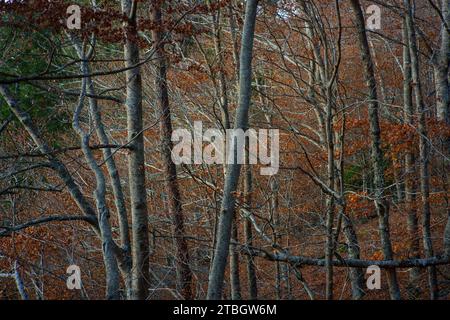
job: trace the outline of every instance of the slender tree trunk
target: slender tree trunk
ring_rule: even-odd
[[[357,235],[354,228],[353,223],[350,218],[343,212],[343,230],[347,245],[348,249],[348,256],[352,259],[360,259],[360,249],[358,241]],[[352,297],[354,300],[358,300],[362,298],[365,294],[364,290],[365,286],[364,280],[364,276],[363,272],[361,268],[350,268],[350,277],[352,284]],[[340,209],[345,211],[345,208]]]
[[[437,116],[439,120],[444,121],[450,124],[450,116],[449,112],[450,106],[449,83],[449,76],[448,76],[450,65],[450,35],[447,28],[450,28],[450,0],[442,0],[441,10],[444,20],[441,24],[441,47],[438,53],[436,54],[434,64],[436,88]]]
[[[232,42],[233,54],[233,58],[235,66],[236,74],[236,83],[240,82],[239,81],[240,60],[239,59],[239,46],[237,34],[237,24],[234,12],[233,11],[234,0],[231,0],[228,6],[229,22],[230,26],[230,30]]]
[[[333,258],[334,246],[334,235],[333,230],[335,205],[333,196],[328,196],[327,199],[326,226],[326,235],[325,258],[326,280],[326,300],[333,300],[333,267],[331,262]],[[332,118],[333,118],[331,101],[328,100],[326,110],[326,129],[327,153],[328,161],[327,165],[328,183],[330,188],[334,188],[335,184],[335,178],[334,139]],[[331,98],[331,93],[329,91],[326,97]],[[330,91],[330,87],[326,89]]]
[[[106,280],[106,298],[116,300],[120,298],[119,290],[120,288],[120,281],[119,270],[115,254],[115,245],[113,241],[112,232],[110,222],[110,213],[106,201],[106,182],[104,174],[97,162],[89,146],[90,134],[82,129],[80,122],[80,116],[84,106],[84,102],[87,88],[87,78],[82,78],[82,87],[79,102],[75,109],[72,123],[74,129],[78,134],[80,138],[81,148],[84,154],[88,166],[95,176],[96,187],[93,193],[97,209],[97,213],[102,243],[103,258],[105,266]],[[83,63],[81,66],[81,73],[87,76],[88,72],[87,64]],[[84,53],[84,48],[79,48],[82,61],[87,59]]]
[[[230,118],[229,113],[229,102],[228,87],[224,67],[224,59],[222,46],[221,27],[221,18],[222,16],[219,8],[217,14],[212,18],[214,19],[213,23],[214,43],[215,53],[218,58],[219,70],[218,74],[219,78],[219,87],[221,114],[222,125],[225,130],[231,128]]]
[[[147,299],[149,286],[149,249],[147,205],[145,175],[145,164],[143,130],[142,97],[142,80],[139,66],[131,68],[140,62],[139,48],[136,39],[138,36],[136,22],[136,11],[137,2],[129,0],[121,0],[122,8],[123,13],[129,18],[125,28],[125,41],[124,52],[125,66],[130,69],[126,71],[127,94],[126,99],[127,118],[128,138],[130,149],[128,160],[129,181],[132,225],[132,258],[133,263],[132,274],[132,298],[139,300]]]
[[[29,300],[29,297],[25,289],[25,286],[22,278],[19,271],[19,265],[17,261],[15,261],[14,264],[14,272],[12,275],[15,281],[16,285],[16,287],[20,295],[22,300]]]
[[[406,20],[409,42],[411,61],[411,71],[414,88],[414,94],[419,120],[418,126],[419,136],[420,177],[420,186],[422,205],[422,224],[423,242],[425,257],[429,258],[434,255],[433,251],[432,238],[430,226],[431,211],[429,199],[430,189],[429,164],[429,151],[428,136],[426,124],[426,112],[423,97],[420,75],[420,67],[419,56],[417,46],[416,34],[413,17],[414,15],[411,3],[411,0],[404,0],[405,7],[407,11]],[[438,298],[438,292],[436,267],[431,265],[428,269],[428,277],[430,289],[430,298],[434,300]]]
[[[220,97],[219,97],[221,112],[221,120],[224,131],[231,128],[231,123],[229,113],[229,99],[228,88],[224,66],[224,59],[222,46],[221,27],[221,23],[222,17],[220,8],[219,8],[213,18],[214,19],[213,23],[214,43],[215,53],[218,58],[219,70],[218,74],[219,78],[219,90]],[[229,248],[230,252],[230,272],[231,298],[234,300],[239,300],[242,298],[241,291],[239,252],[236,250],[237,246],[231,243]],[[239,236],[238,219],[234,217],[232,223],[232,231],[231,236],[232,242],[238,242]],[[227,170],[226,166],[224,166],[224,176],[226,176]]]
[[[403,200],[402,180],[401,175],[402,177],[402,173],[401,168],[402,164],[400,160],[398,159],[394,159],[392,164],[393,168],[393,172],[395,184],[396,196],[396,203],[400,204]]]
[[[439,54],[436,57],[434,62],[436,89],[436,95],[438,119],[445,122],[450,127],[450,88],[448,74],[450,66],[450,35],[448,30],[450,29],[450,0],[442,0],[441,10],[445,23],[442,21],[441,32],[441,46]],[[445,199],[447,203],[447,212],[448,218],[446,227],[444,233],[444,247],[446,255],[450,255],[450,202],[448,198],[448,175],[450,171],[450,160],[447,159],[450,157],[450,138],[446,138],[442,143],[444,156],[442,161],[443,165],[443,184],[445,195]]]
[[[346,203],[339,205],[339,213],[340,219],[338,221],[337,231],[333,245],[335,249],[338,242],[340,229],[340,224],[339,221],[341,221],[343,227],[343,231],[348,251],[348,256],[352,259],[360,259],[360,249],[357,235],[352,221],[346,213]],[[339,179],[336,182],[336,190],[339,190],[341,198],[344,198],[345,190],[344,178],[345,176],[345,164],[344,160],[345,148],[345,134],[346,118],[344,114],[341,135],[339,139],[340,143],[340,158],[338,162]],[[365,289],[364,274],[362,268],[350,268],[349,273],[352,291],[352,300],[360,300],[365,294],[364,287]]]
[[[114,196],[114,200],[118,218],[120,233],[121,246],[120,251],[121,259],[117,259],[124,279],[126,295],[129,300],[131,297],[131,282],[132,278],[131,273],[132,262],[128,219],[124,195],[117,166],[110,148],[104,148],[102,151],[104,160],[109,174]],[[109,145],[109,139],[104,128],[97,99],[92,97],[96,96],[95,84],[91,77],[86,76],[87,87],[86,92],[91,96],[88,98],[89,106],[89,112],[92,118],[94,127],[100,143],[104,145]],[[80,59],[84,59],[82,63],[83,68],[89,76],[91,72],[88,60],[83,58],[83,53],[79,42],[75,37],[70,37]]]
[[[116,259],[115,254],[116,246],[112,238],[111,229],[109,223],[109,213],[104,200],[104,182],[99,174],[98,167],[94,164],[92,168],[96,174],[98,185],[94,195],[97,203],[98,218],[92,206],[87,201],[76,183],[67,169],[61,161],[52,155],[52,150],[45,141],[41,138],[28,113],[21,109],[16,100],[14,99],[6,86],[0,86],[0,94],[2,94],[10,108],[22,124],[36,145],[43,154],[47,154],[52,167],[66,186],[75,202],[84,214],[91,218],[89,221],[102,241],[103,256],[106,270],[106,281],[107,285],[106,296],[109,299],[119,299],[119,279]],[[87,156],[87,160],[92,163],[93,158],[88,149],[88,142],[84,136],[83,141],[83,150]]]
[[[218,68],[218,73],[217,73],[219,81],[217,91],[221,114],[221,128],[225,133],[224,137],[226,138],[226,130],[230,129],[231,125],[229,113],[229,93],[224,64],[224,58],[222,46],[222,31],[221,22],[222,20],[221,7],[214,11],[212,24],[214,37],[214,47]],[[229,266],[230,288],[231,296],[232,300],[241,300],[241,295],[239,254],[237,247],[234,243],[238,241],[239,236],[238,219],[234,217],[232,222],[231,241],[229,248],[229,253],[230,257]],[[224,178],[227,173],[227,167],[223,166]],[[211,71],[211,75],[215,77],[215,73]],[[210,0],[206,1],[210,6]],[[217,86],[215,80],[213,85]],[[227,141],[225,141],[226,146]]]
[[[379,107],[377,93],[377,87],[374,72],[374,67],[371,56],[365,29],[365,21],[359,0],[351,0],[352,7],[355,14],[355,20],[358,34],[361,53],[361,57],[363,62],[365,78],[368,91],[370,132],[372,143],[372,158],[374,173],[375,195],[375,204],[376,210],[379,220],[379,227],[384,257],[386,260],[393,260],[393,254],[389,229],[389,204],[385,197],[384,191],[385,187],[384,168],[383,164],[384,160],[381,145],[379,118]],[[396,300],[401,298],[395,269],[387,270],[390,298]]]
[[[335,249],[338,242],[340,229],[342,223],[345,240],[348,250],[348,256],[352,259],[360,259],[360,249],[357,235],[352,221],[346,213],[346,204],[344,203],[339,205],[339,216],[335,240],[333,244]],[[344,182],[345,176],[345,164],[344,160],[345,148],[345,136],[346,118],[344,114],[341,136],[339,137],[340,143],[340,158],[338,162],[339,179],[336,182],[336,190],[339,190],[341,198],[344,198],[345,190],[345,186]],[[350,268],[349,273],[352,291],[352,300],[360,300],[365,294],[364,274],[362,268]]]
[[[41,153],[48,155],[52,169],[56,172],[67,188],[71,196],[77,205],[84,214],[92,219],[91,224],[98,230],[96,214],[90,203],[86,199],[66,167],[59,159],[54,156],[50,147],[41,137],[29,114],[25,110],[21,108],[18,102],[10,92],[8,87],[4,85],[0,85],[0,93],[3,97],[11,110],[23,126]]]
[[[236,249],[236,245],[230,244],[230,274],[231,296],[231,300],[242,300],[241,291],[240,276],[239,271],[240,273],[239,262],[239,254]],[[236,215],[232,223],[231,240],[234,242],[238,242],[239,237],[238,236],[238,230],[237,226]]]
[[[256,300],[258,297],[258,290],[257,281],[254,258],[250,255],[246,255],[246,265],[248,286],[249,300]],[[246,209],[250,211],[252,206],[252,172],[251,165],[246,164],[245,168],[244,193],[245,201],[244,205]],[[244,230],[245,244],[250,247],[254,246],[253,245],[253,239],[252,224],[249,219],[245,219],[244,224]],[[246,149],[247,154],[246,159],[249,160],[248,153],[248,146]]]
[[[271,191],[269,207],[270,215],[270,221],[272,221],[272,231],[273,229],[272,241],[275,246],[279,246],[282,238],[278,235],[279,219],[279,201],[278,197],[279,187],[278,182],[275,177],[272,177],[270,181],[270,193]],[[275,264],[275,287],[276,299],[279,300],[283,299],[282,276],[282,267],[280,262],[276,261]]]
[[[209,281],[207,298],[211,300],[216,300],[221,299],[223,286],[225,268],[228,256],[229,246],[231,234],[231,226],[235,209],[235,192],[237,188],[241,168],[240,164],[235,163],[229,165],[225,179],[224,194],[221,207],[221,214],[219,218],[219,224],[214,259],[209,277]],[[248,125],[248,113],[250,105],[251,95],[251,87],[252,69],[251,65],[253,53],[253,46],[255,25],[258,0],[248,0],[246,3],[246,9],[242,40],[242,44],[240,58],[240,94],[235,125],[235,129],[246,129]],[[238,152],[243,152],[243,150],[235,150]]]
[[[155,61],[157,72],[155,83],[158,91],[158,99],[157,99],[160,115],[161,154],[163,158],[165,177],[165,186],[168,197],[168,204],[169,214],[173,220],[174,229],[173,233],[176,252],[177,276],[177,289],[186,300],[192,299],[192,291],[191,287],[192,277],[192,273],[189,264],[189,254],[188,245],[185,236],[184,218],[181,199],[177,177],[177,170],[176,166],[171,159],[171,153],[173,146],[171,139],[172,133],[171,110],[170,110],[167,79],[167,63],[163,47],[163,36],[159,26],[162,26],[162,20],[161,5],[159,1],[153,1],[151,8],[151,14],[153,23],[159,28],[152,29],[152,39],[154,43]]]
[[[128,219],[125,201],[118,170],[115,163],[111,149],[106,148],[102,150],[104,159],[110,177],[118,219],[120,232],[120,239],[121,247],[120,247],[122,258],[118,260],[121,271],[123,275],[125,286],[126,295],[128,299],[131,298],[131,281],[132,277],[131,272],[132,265],[131,256],[131,251]],[[97,100],[93,98],[89,98],[90,111],[93,121],[100,143],[106,145],[110,144],[103,126],[99,109],[98,110]],[[94,84],[90,77],[88,77],[88,93],[94,96],[95,94]],[[90,72],[88,68],[88,73]]]
[[[420,246],[417,215],[416,210],[416,196],[415,157],[414,152],[408,149],[405,155],[405,205],[408,211],[407,218],[408,237],[409,237],[408,245],[411,258],[419,258]],[[403,41],[405,45],[403,48],[403,71],[404,81],[403,88],[404,120],[410,127],[414,125],[414,118],[412,94],[411,57],[409,47],[409,39],[407,29],[406,20],[405,18],[403,25]],[[417,268],[411,268],[409,276],[410,297],[413,298],[417,296],[419,290],[418,282],[420,279],[420,270]]]

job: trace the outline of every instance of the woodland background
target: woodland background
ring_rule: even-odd
[[[424,299],[448,299],[450,295],[450,206],[449,202],[450,134],[449,93],[450,25],[449,0],[278,0],[161,0],[81,1],[13,0],[0,2],[0,299]],[[268,128],[280,130],[280,172],[271,177],[259,175],[259,166],[174,165],[170,159],[172,129],[192,127],[195,120],[210,128]],[[375,264],[382,268],[382,290],[366,290],[366,267]],[[75,3],[81,6],[82,29],[66,29],[67,6]],[[67,290],[67,266],[79,265],[82,279],[82,290]],[[381,8],[381,30],[370,30],[365,27],[370,4]]]

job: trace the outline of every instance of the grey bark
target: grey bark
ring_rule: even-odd
[[[419,143],[420,177],[420,185],[422,208],[422,229],[424,253],[426,258],[430,258],[434,255],[433,250],[432,238],[430,226],[430,220],[431,212],[429,199],[430,191],[429,162],[429,148],[428,135],[426,123],[426,113],[420,76],[420,65],[414,21],[414,15],[411,0],[404,0],[405,8],[407,12],[406,16],[406,20],[409,42],[411,61],[411,71],[414,88],[414,95],[419,121],[418,120]],[[430,290],[430,299],[438,299],[438,292],[436,268],[433,266],[428,267],[428,278]]]
[[[346,212],[347,208],[345,203],[339,204],[339,217],[336,229],[337,229],[334,242],[333,244],[335,249],[338,243],[340,230],[342,227],[348,252],[349,259],[360,259],[360,249],[358,240],[358,236],[356,233],[355,228],[351,219]],[[345,189],[344,178],[345,180],[345,132],[346,118],[344,114],[343,119],[342,118],[343,123],[339,139],[340,143],[340,155],[338,163],[339,178],[336,184],[336,189],[338,189],[342,199],[344,197]],[[365,286],[363,269],[359,268],[350,268],[349,275],[352,288],[352,300],[359,300],[363,298],[365,294],[364,290]]]
[[[333,245],[335,249],[338,243],[339,235],[341,227],[342,226],[348,252],[349,259],[360,259],[360,248],[357,235],[352,221],[346,212],[346,203],[339,204],[339,217],[336,229],[337,229]],[[336,189],[338,189],[342,198],[344,197],[345,187],[344,181],[345,177],[345,160],[344,156],[345,150],[345,134],[346,118],[344,114],[342,121],[343,123],[339,140],[340,142],[340,157],[338,163],[339,178],[336,184]],[[360,300],[365,294],[364,288],[365,288],[363,268],[350,268],[349,275],[351,283],[352,295],[352,300]]]
[[[448,125],[450,125],[450,87],[448,75],[450,66],[450,36],[449,32],[450,26],[450,0],[442,0],[441,11],[444,20],[441,25],[441,44],[440,51],[435,56],[434,62],[436,89],[436,95],[438,119],[445,122]],[[443,166],[444,170],[443,175],[444,183],[444,187],[447,188],[448,173],[450,170],[450,162],[447,157],[450,157],[450,139],[447,139],[447,141],[443,141],[443,147],[445,158],[443,160]],[[444,244],[445,254],[450,256],[450,208],[447,203],[447,210],[448,218],[444,233]]]
[[[113,241],[111,227],[109,219],[110,217],[109,209],[106,202],[106,182],[104,174],[100,167],[97,163],[91,149],[89,148],[90,134],[84,131],[81,126],[79,119],[84,106],[84,102],[87,88],[87,78],[82,78],[82,87],[79,101],[74,112],[72,125],[74,129],[78,134],[80,138],[81,148],[84,153],[85,159],[90,169],[94,173],[96,181],[96,187],[93,194],[96,203],[99,226],[102,243],[103,257],[105,266],[106,280],[106,295],[107,299],[112,299],[116,300],[120,298],[119,289],[120,291],[120,278],[118,266],[115,254],[115,245]],[[81,74],[88,75],[87,63],[81,63]],[[85,60],[84,48],[79,48],[81,59]]]
[[[19,266],[16,260],[14,263],[14,272],[12,275],[14,279],[18,290],[22,300],[29,300],[29,297],[25,289],[25,284],[24,286],[23,280],[19,272]]]
[[[368,91],[369,116],[372,158],[374,173],[375,195],[375,206],[379,221],[379,229],[384,257],[387,260],[393,260],[393,252],[390,238],[389,225],[389,204],[384,193],[385,183],[383,160],[383,152],[381,148],[381,144],[379,118],[379,106],[377,94],[377,87],[373,63],[367,38],[365,27],[365,21],[359,0],[351,0],[351,4],[355,15],[355,20],[357,29],[365,79]],[[387,270],[390,298],[396,300],[401,298],[401,296],[396,273],[395,269]]]
[[[415,156],[413,152],[407,149],[405,156],[405,203],[407,210],[407,226],[409,239],[408,244],[411,258],[419,258],[420,249],[418,223],[415,203],[416,199],[415,162]],[[404,122],[410,126],[414,126],[414,116],[412,94],[412,84],[411,63],[411,59],[409,47],[409,39],[407,30],[406,19],[404,19],[403,26],[403,41],[405,45],[403,48],[403,75],[404,79],[403,88]],[[412,268],[409,273],[410,297],[415,296],[419,289],[418,282],[420,279],[420,271],[416,268]]]
[[[352,259],[334,259],[332,262],[333,266],[343,268],[367,268],[374,265],[387,270],[399,268],[409,268],[413,267],[424,268],[431,266],[445,265],[450,263],[450,257],[435,256],[427,259],[388,260],[374,260]],[[325,266],[325,259],[321,259],[301,256],[296,256],[288,254],[285,252],[277,252],[273,253],[260,249],[252,248],[248,248],[246,253],[256,257],[261,257],[271,261],[279,261],[288,263],[292,265],[301,266]]]
[[[128,18],[128,22],[124,26],[125,38],[124,53],[125,67],[130,68],[126,72],[126,80],[127,86],[126,95],[127,125],[129,146],[131,147],[128,157],[128,169],[131,207],[132,233],[132,298],[142,300],[147,298],[149,286],[149,251],[147,202],[144,164],[145,160],[144,152],[143,129],[142,100],[142,83],[140,67],[131,68],[140,62],[139,48],[136,41],[138,36],[136,22],[136,1],[126,0],[121,0],[122,11]]]
[[[326,265],[325,263],[326,275],[326,300],[333,300],[333,267],[331,263],[335,246],[333,241],[334,237],[333,231],[335,206],[334,197],[330,195],[327,197],[326,224],[326,234],[325,257]],[[327,166],[328,184],[330,188],[333,188],[335,184],[335,163],[334,154],[335,152],[334,147],[333,120],[332,108],[331,101],[328,101],[326,108],[326,126],[327,156]],[[331,98],[331,92],[327,93],[328,98]],[[326,91],[330,91],[329,87]]]
[[[173,220],[173,232],[176,251],[177,279],[177,289],[185,300],[189,300],[193,298],[192,293],[192,274],[189,263],[190,262],[188,246],[186,238],[181,196],[178,182],[176,166],[171,159],[171,153],[173,146],[171,138],[173,132],[172,128],[171,111],[169,101],[167,78],[167,61],[163,46],[163,33],[157,28],[152,29],[152,39],[154,43],[155,59],[157,73],[155,81],[158,93],[157,103],[159,108],[160,116],[161,153],[163,158],[165,179],[165,186],[168,197],[168,204],[169,214]],[[155,0],[151,7],[151,14],[153,22],[157,25],[162,24],[162,16],[160,4]]]
[[[222,201],[215,252],[209,279],[207,299],[216,300],[221,299],[223,286],[225,268],[228,256],[231,233],[231,226],[233,218],[235,202],[235,197],[234,193],[237,188],[241,166],[238,164],[229,164],[225,180],[224,193]],[[236,129],[246,129],[248,125],[248,113],[250,105],[251,95],[251,87],[252,69],[251,65],[253,53],[254,32],[256,21],[256,16],[258,0],[248,0],[246,3],[246,9],[240,56],[240,76],[239,105],[237,112],[235,126]],[[238,153],[244,150],[237,150]]]
[[[360,259],[360,249],[356,233],[354,229],[353,223],[350,218],[343,212],[343,231],[348,249],[348,256],[352,259]],[[364,290],[365,286],[364,281],[364,276],[363,272],[361,268],[350,268],[350,278],[352,286],[352,297],[354,300],[358,300],[362,298],[365,294]]]
[[[449,79],[448,75],[450,66],[450,35],[448,29],[450,26],[450,0],[441,0],[441,12],[444,19],[441,24],[441,43],[440,50],[434,54],[434,67],[436,91],[436,99],[438,119],[444,121],[449,124],[450,120],[449,107],[450,109],[449,83]]]
[[[9,90],[6,86],[0,86],[0,92],[4,97],[10,108],[22,124],[36,145],[39,149],[41,153],[46,154],[49,159],[51,166],[55,171],[66,186],[73,199],[80,209],[90,219],[86,221],[89,221],[99,235],[102,241],[105,265],[107,276],[107,298],[112,299],[116,299],[119,297],[118,276],[116,268],[115,251],[116,247],[110,235],[110,231],[107,208],[103,207],[100,194],[100,202],[97,202],[98,219],[92,206],[88,203],[77,184],[76,184],[68,170],[62,162],[53,155],[52,151],[46,142],[41,138],[37,129],[34,125],[28,113],[24,111],[13,97]],[[86,145],[86,137],[83,142]],[[99,191],[101,194],[101,185]]]
[[[33,123],[29,114],[22,109],[17,101],[10,92],[7,86],[3,85],[0,85],[0,93],[4,98],[11,110],[24,127],[41,153],[46,154],[50,162],[51,167],[55,171],[66,186],[73,199],[77,205],[84,214],[92,219],[91,225],[97,226],[97,221],[95,212],[91,205],[84,196],[65,165],[57,158],[53,154],[52,150],[46,142],[42,139],[38,130]]]
[[[237,243],[239,238],[238,235],[238,227],[237,218],[238,217],[234,216],[232,224],[231,236],[230,253],[230,275],[231,297],[232,300],[242,300],[241,291],[240,271],[239,262],[239,252],[235,248],[234,242]]]
[[[279,227],[279,201],[278,197],[279,187],[278,182],[275,177],[271,177],[270,182],[270,201],[269,205],[270,213],[270,221],[272,221],[272,243],[277,247],[281,241],[277,228]],[[283,299],[282,276],[282,267],[280,262],[276,261],[275,264],[275,287],[276,299],[279,300]]]
[[[120,179],[119,172],[116,165],[111,148],[102,148],[103,158],[107,168],[111,185],[113,191],[114,199],[119,225],[119,232],[121,244],[120,252],[121,258],[118,262],[124,279],[126,295],[129,300],[131,297],[131,263],[132,265],[128,217],[123,190]],[[89,112],[98,138],[101,144],[108,146],[110,145],[108,137],[103,124],[100,110],[96,96],[95,84],[91,77],[87,76],[86,79],[87,85],[86,94],[89,104]],[[91,73],[90,67],[87,59],[83,59],[83,53],[78,40],[71,35],[71,39],[80,59],[82,59],[82,66],[88,76]]]
[[[253,257],[247,254],[246,259],[246,265],[249,300],[256,300],[258,297],[258,290],[255,263]],[[244,193],[245,201],[244,205],[247,210],[251,210],[252,202],[252,194],[253,190],[252,181],[252,171],[251,166],[247,164],[245,167],[244,188]],[[253,234],[251,221],[248,219],[244,219],[244,232],[245,242],[247,246],[253,246]],[[248,155],[245,159],[249,159]],[[246,150],[247,154],[249,152]]]
[[[219,78],[219,87],[221,115],[221,120],[223,129],[226,130],[231,128],[231,123],[229,113],[229,100],[228,87],[224,67],[224,59],[222,46],[221,27],[221,23],[222,17],[220,7],[214,17],[213,25],[215,54],[218,58],[219,70],[218,74]],[[230,245],[230,274],[231,296],[232,300],[238,300],[242,299],[241,288],[239,254],[233,243],[238,241],[239,235],[238,219],[235,217],[232,222],[232,233],[231,237],[232,241]],[[224,175],[226,175],[227,169],[224,165]],[[232,2],[228,5],[231,6]]]

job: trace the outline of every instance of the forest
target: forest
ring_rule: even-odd
[[[450,300],[450,0],[0,0],[0,300]]]

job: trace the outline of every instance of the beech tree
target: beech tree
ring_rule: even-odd
[[[449,1],[407,0],[400,1],[248,0],[157,0],[81,1],[13,0],[0,2],[0,230],[0,297],[6,299],[119,299],[151,300],[164,299],[253,299],[448,299],[450,254],[449,157],[450,146],[449,87]],[[366,286],[367,270],[375,270],[382,269],[380,290]],[[255,139],[247,130],[279,133],[279,149],[269,137]],[[279,156],[276,175],[260,175],[266,165],[275,154]],[[80,290],[66,284],[70,270],[79,270]],[[226,134],[231,130],[247,131],[244,144]],[[240,147],[221,153],[217,145]],[[236,160],[243,155],[244,162],[226,163],[227,156]],[[218,161],[204,161],[209,155]]]

